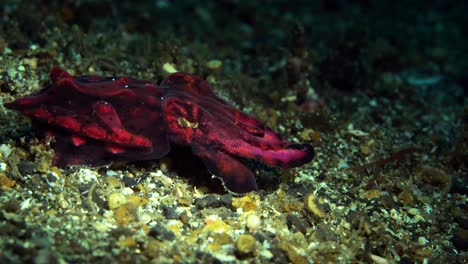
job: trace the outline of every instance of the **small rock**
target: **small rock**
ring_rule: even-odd
[[[413,216],[420,215],[420,210],[416,208],[409,208],[407,212],[411,215]]]
[[[193,197],[191,196],[181,196],[183,197],[178,197],[177,199],[177,203],[181,206],[188,206],[192,205],[193,201]]]
[[[468,172],[462,172],[461,176],[455,177],[454,176],[453,183],[451,186],[450,192],[453,193],[458,193],[462,195],[468,196]]]
[[[9,178],[3,173],[0,173],[0,187],[5,189],[9,189],[13,188],[16,184],[16,181]]]
[[[222,245],[232,244],[233,240],[232,239],[228,234],[224,233],[217,233],[212,235],[213,239],[215,240],[217,244]]]
[[[466,216],[464,211],[462,209],[458,208],[455,208],[451,210],[451,211],[453,215],[455,222],[459,224],[460,227],[464,229],[468,229],[468,216]]]
[[[276,246],[275,246],[270,249],[270,251],[273,256],[271,263],[274,264],[285,263],[289,263],[289,260],[286,251]]]
[[[29,66],[31,70],[36,70],[38,65],[38,59],[36,58],[26,58],[23,60],[25,64]]]
[[[147,204],[148,203],[148,199],[147,198],[136,195],[129,195],[128,197],[128,201],[136,205],[137,206],[143,206]]]
[[[324,205],[321,204],[315,196],[311,193],[305,197],[304,202],[306,206],[306,209],[315,216],[319,218],[324,218],[325,216]]]
[[[175,237],[174,233],[168,229],[162,224],[159,223],[150,229],[148,235],[153,237],[157,239],[162,241],[166,240],[168,241],[172,241]]]
[[[36,170],[35,165],[33,162],[25,160],[21,160],[18,166],[18,168],[21,174],[25,175],[29,175],[33,174]]]
[[[458,250],[465,251],[468,249],[468,240],[464,239],[461,238],[455,235],[454,235],[451,240],[453,244]]]
[[[91,195],[92,200],[98,207],[106,210],[110,209],[108,201],[106,201],[102,198],[101,197],[98,192],[92,192]],[[88,196],[90,188],[92,188],[93,184],[89,183],[87,184],[86,184],[79,186],[80,191],[84,196]]]
[[[219,207],[218,206],[218,201],[219,201],[215,195],[209,194],[211,195],[207,195],[200,199],[196,199],[195,204],[196,205],[198,209],[213,208]]]
[[[375,199],[379,199],[381,196],[382,195],[380,190],[376,189],[369,189],[371,190],[367,190],[364,194],[364,197],[369,200]]]
[[[133,248],[137,246],[137,244],[134,238],[130,237],[125,237],[116,242],[116,245],[120,247],[127,248]]]
[[[290,262],[294,264],[305,264],[309,263],[305,257],[299,254],[295,248],[291,245],[287,243],[282,243],[277,246],[288,256],[289,262]]]
[[[118,207],[114,210],[114,217],[116,221],[119,225],[126,225],[137,218],[136,215],[136,211],[137,207],[135,204],[131,203],[127,203]]]
[[[374,149],[375,141],[373,140],[367,140],[362,144],[360,145],[360,149],[361,153],[367,156],[368,155],[372,153]]]
[[[190,219],[187,213],[185,212],[181,213],[179,216],[179,220],[184,224],[188,224],[190,220]]]
[[[80,168],[80,169],[77,173],[78,179],[83,183],[96,182],[97,180],[100,176],[95,170],[93,170],[86,168]]]
[[[418,244],[423,246],[427,244],[428,244],[429,241],[424,237],[420,236],[418,239]]]
[[[15,213],[19,212],[21,208],[20,205],[19,201],[15,198],[12,198],[7,201],[7,202],[2,205],[1,209],[6,212],[9,213]],[[1,216],[0,219],[1,221]]]
[[[168,219],[178,219],[179,217],[179,216],[173,207],[169,206],[163,206],[162,209],[164,214],[167,220]]]
[[[145,255],[151,259],[156,259],[162,256],[163,256],[164,251],[167,246],[166,247],[166,242],[162,242],[154,239],[150,239],[149,241],[145,241],[145,247],[144,245],[145,250],[143,252]]]
[[[211,208],[226,207],[231,205],[232,201],[232,194],[219,195],[209,194],[200,199],[196,199],[195,204],[196,205],[198,209]]]
[[[307,141],[311,141],[313,137],[314,133],[314,130],[313,130],[309,128],[305,129],[299,134],[301,135],[299,135],[302,140]]]
[[[287,193],[292,196],[295,197],[305,197],[309,192],[310,194],[310,189],[307,188],[304,184],[300,183],[291,183],[288,187]]]
[[[147,213],[139,213],[138,215],[138,219],[140,223],[144,224],[148,224],[152,219],[151,214]]]
[[[127,227],[120,226],[116,228],[111,228],[109,234],[112,237],[116,239],[118,239],[121,237],[127,236],[131,236],[135,233],[131,229]]]
[[[242,258],[246,257],[253,256],[256,250],[256,240],[254,236],[250,234],[242,234],[244,235],[240,235],[236,242],[236,251],[238,255]]]
[[[414,198],[411,192],[406,190],[405,190],[398,194],[398,199],[405,205],[409,205],[413,203],[414,199]]]
[[[275,234],[274,234],[270,236],[270,234],[265,234],[266,232],[265,233],[261,232],[257,232],[253,234],[258,242],[262,243],[266,240],[269,240],[275,237]]]
[[[451,177],[446,173],[443,170],[429,166],[422,166],[418,172],[416,172],[416,175],[422,179],[425,182],[434,186],[448,186],[451,181]]]
[[[376,255],[370,254],[370,258],[372,259],[374,263],[379,264],[388,264],[389,262],[388,260],[382,257]]]
[[[128,200],[127,200],[126,196],[119,192],[111,193],[108,199],[108,203],[109,207],[111,210],[115,209],[120,206],[126,203],[127,203]]]
[[[236,210],[242,208],[243,212],[254,211],[257,209],[257,201],[259,200],[259,196],[255,194],[251,195],[248,195],[238,198],[237,197],[232,199],[232,203],[231,204]]]
[[[175,73],[179,71],[176,69],[174,64],[170,63],[165,63],[162,67],[162,72],[164,76],[167,76],[173,73]]]
[[[454,235],[451,240],[452,240],[453,245],[458,249],[462,251],[466,251],[468,248],[468,230],[467,230],[459,227],[455,229],[454,234]]]
[[[404,256],[400,259],[399,264],[413,264],[417,262],[413,261],[410,257]]]
[[[206,217],[205,220],[206,225],[203,227],[202,231],[205,232],[223,233],[229,230],[230,228],[230,226],[223,221],[219,216],[215,215],[210,215]]]
[[[287,219],[287,224],[289,229],[293,232],[299,231],[300,232],[304,234],[306,234],[307,230],[310,226],[310,224],[304,219],[300,219],[298,216],[293,214],[289,214],[286,219]]]
[[[103,233],[105,233],[110,229],[110,225],[109,225],[104,222],[96,222],[91,225],[96,229],[96,231]]]
[[[317,239],[318,240],[322,242],[332,241],[336,241],[337,239],[335,232],[334,232],[330,226],[326,224],[321,223],[316,226],[315,236]]]
[[[222,69],[220,68],[224,65],[223,64],[221,60],[213,59],[215,60],[211,60],[206,63],[207,68],[213,71],[218,71],[216,70]]]
[[[135,178],[127,176],[124,176],[122,180],[125,186],[128,187],[133,188],[139,183]]]
[[[3,144],[1,145],[0,146],[0,153],[3,157],[7,158],[11,153],[12,152],[11,147],[7,144]]]
[[[257,230],[261,225],[261,220],[259,216],[255,214],[249,214],[246,220],[246,225],[250,232],[253,232]]]
[[[221,195],[219,198],[220,206],[226,206],[226,207],[230,206],[232,202],[233,196],[231,193],[226,193],[228,194]]]

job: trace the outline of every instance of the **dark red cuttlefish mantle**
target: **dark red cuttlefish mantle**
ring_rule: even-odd
[[[8,108],[13,109],[31,117],[35,128],[45,133],[46,137],[54,136],[53,148],[55,152],[52,164],[62,167],[69,165],[87,164],[96,166],[116,162],[157,159],[167,154],[171,143],[190,146],[194,154],[202,160],[210,172],[222,180],[224,184],[230,191],[241,193],[257,190],[255,178],[251,170],[239,158],[249,158],[275,167],[288,168],[300,166],[310,161],[314,155],[313,148],[307,144],[294,144],[280,138],[280,136],[257,120],[232,107],[214,94],[207,82],[198,77],[180,73],[175,73],[166,78],[159,86],[149,81],[123,77],[73,76],[56,66],[51,73],[52,84],[46,87],[38,94],[18,99],[14,102],[4,104]]]

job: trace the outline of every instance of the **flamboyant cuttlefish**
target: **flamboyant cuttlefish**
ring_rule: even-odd
[[[258,189],[253,172],[239,159],[244,158],[256,160],[269,165],[284,168],[300,166],[310,161],[315,154],[311,145],[290,143],[257,120],[234,108],[214,94],[207,82],[198,77],[180,73],[174,73],[168,77],[159,85],[146,80],[141,80],[125,77],[109,77],[87,76],[74,77],[59,67],[55,67],[50,74],[52,83],[37,94],[19,99],[11,103],[5,103],[6,107],[20,112],[31,117],[35,129],[43,132],[46,137],[55,137],[52,146],[54,150],[53,165],[61,166],[82,164],[102,165],[114,162],[126,162],[161,158],[169,152],[170,143],[190,146],[194,154],[202,160],[210,172],[222,180],[225,186],[233,192],[244,193]]]

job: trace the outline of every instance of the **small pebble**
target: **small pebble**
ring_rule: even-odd
[[[237,197],[232,199],[232,203],[231,204],[237,211],[237,209],[241,209],[244,211],[242,212],[255,211],[257,208],[257,202],[259,199],[258,195],[248,195],[241,197],[237,198]]]
[[[147,198],[136,195],[132,195],[128,196],[127,200],[132,203],[136,205],[137,206],[143,206],[147,204],[148,203],[148,199]]]
[[[175,73],[179,71],[176,69],[174,64],[170,63],[165,63],[162,67],[162,71],[165,76],[167,76],[173,73]]]
[[[370,258],[372,259],[374,263],[379,264],[386,264],[390,262],[386,259],[382,257],[376,255],[370,254]]]
[[[29,66],[31,70],[36,70],[38,65],[38,60],[37,58],[33,58],[29,59],[30,58],[25,58],[24,61],[25,64]]]
[[[97,231],[103,233],[107,232],[110,228],[111,226],[105,222],[95,222],[93,225],[93,226],[96,230]]]
[[[205,220],[206,225],[203,227],[202,231],[204,232],[223,233],[229,230],[230,228],[230,226],[223,221],[219,216],[215,215],[210,215],[206,217]]]
[[[214,59],[216,60],[211,60],[206,63],[207,68],[214,71],[217,70],[219,70],[222,66],[223,65],[222,61],[218,60]]]
[[[381,196],[381,191],[377,189],[369,189],[371,190],[367,190],[364,194],[364,197],[369,200],[375,199],[379,199]]]
[[[306,234],[307,230],[310,226],[310,225],[305,219],[301,219],[297,216],[293,214],[289,214],[286,219],[287,221],[288,228],[293,232],[299,231],[300,232],[304,234]]]
[[[164,240],[171,241],[176,238],[175,237],[174,233],[165,227],[163,224],[159,223],[150,229],[148,235],[153,237],[159,240]]]
[[[423,246],[427,244],[429,241],[424,237],[420,236],[418,239],[418,244]]]
[[[136,179],[132,177],[124,176],[122,180],[125,186],[128,187],[133,188],[139,183]]]
[[[414,216],[419,215],[420,215],[420,210],[416,208],[410,208],[408,211],[409,214]]]
[[[200,199],[196,199],[196,200],[195,204],[198,209],[202,209],[211,207],[214,208],[218,207],[218,200],[215,195],[209,194],[211,195],[207,195]]]
[[[128,202],[126,196],[119,192],[115,192],[110,195],[108,201],[109,208],[112,210]]]
[[[152,218],[150,214],[144,213],[142,213],[138,215],[138,219],[140,223],[145,224],[146,224],[150,222]]]
[[[2,172],[6,171],[7,167],[7,164],[2,162],[0,164],[0,171]]]
[[[11,153],[12,152],[11,147],[7,144],[4,144],[0,145],[0,152],[3,156],[3,157],[7,158]]]
[[[0,187],[3,188],[9,189],[14,187],[16,185],[16,181],[9,178],[3,173],[0,173]]]
[[[429,166],[422,166],[421,169],[415,174],[419,177],[425,182],[434,186],[447,186],[451,181],[451,177],[441,169]]]
[[[374,140],[367,140],[362,144],[360,145],[360,149],[361,153],[367,156],[368,155],[372,153],[374,148],[375,142]]]
[[[242,234],[244,235],[240,235],[236,242],[236,250],[239,256],[242,257],[246,257],[251,256],[255,253],[256,247],[256,241],[255,237],[250,234]]]
[[[220,206],[224,206],[226,207],[230,206],[232,202],[233,196],[231,193],[226,193],[228,194],[221,195],[219,198]]]
[[[413,203],[414,199],[414,198],[411,192],[407,190],[405,190],[398,194],[398,199],[405,205],[409,205]]]
[[[458,250],[465,251],[468,249],[468,230],[459,227],[455,229],[454,232],[453,236],[451,240],[453,244]]]
[[[137,207],[132,203],[127,203],[118,207],[114,210],[114,217],[116,221],[118,224],[123,226],[128,224],[132,221],[136,219],[136,211]]]
[[[137,244],[134,238],[130,237],[125,237],[116,242],[116,245],[120,247],[128,248],[132,248],[136,247]]]
[[[19,171],[24,175],[29,175],[33,174],[36,170],[36,167],[34,163],[30,161],[25,160],[21,160],[18,166]]]
[[[246,225],[250,232],[253,232],[257,230],[261,225],[261,220],[259,216],[255,214],[249,214],[246,221]]]
[[[319,218],[323,218],[325,217],[325,213],[323,209],[323,207],[318,201],[315,196],[311,193],[310,194],[306,196],[304,200],[306,207],[307,210]]]
[[[226,207],[231,205],[232,201],[232,194],[219,195],[209,194],[200,199],[196,199],[195,204],[196,205],[198,209],[211,208]]]
[[[80,182],[85,183],[92,182],[96,182],[97,180],[100,176],[95,170],[93,170],[86,168],[81,168],[77,173],[78,179],[79,177]]]
[[[179,219],[179,216],[173,207],[169,206],[163,206],[162,209],[164,214],[167,220],[168,219]]]

